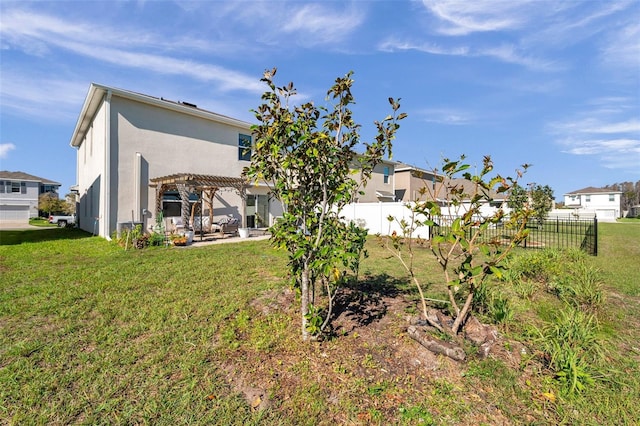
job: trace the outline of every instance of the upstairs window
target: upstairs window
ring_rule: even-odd
[[[609,194],[609,202],[614,202],[615,200],[615,195],[613,194]]]
[[[20,193],[21,191],[21,187],[20,182],[14,181],[12,181],[11,184],[11,192],[14,193]]]
[[[238,143],[239,151],[239,155],[238,159],[242,161],[251,161],[251,136],[242,134],[239,134],[239,145]]]
[[[590,202],[591,200],[591,196],[589,195],[585,195],[585,202]]]
[[[389,174],[390,172],[389,167],[384,167],[383,172],[383,182],[386,184],[390,183],[389,182]]]

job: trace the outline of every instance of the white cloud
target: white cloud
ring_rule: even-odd
[[[604,122],[600,119],[592,118],[586,118],[584,119],[553,124],[552,127],[558,132],[567,132],[589,134],[614,134],[640,132],[640,119],[633,118],[625,121],[617,122]]]
[[[263,89],[257,78],[215,65],[148,52],[151,47],[163,45],[162,41],[147,33],[129,32],[125,29],[115,29],[104,28],[97,30],[92,27],[43,15],[21,11],[15,11],[4,17],[1,35],[6,38],[5,42],[21,47],[34,45],[46,46],[38,49],[38,53],[43,54],[47,53],[51,47],[61,48],[83,56],[119,66],[143,69],[161,74],[170,74],[188,76],[199,80],[217,83],[221,91],[238,90],[253,93],[262,93]],[[169,43],[174,49],[180,42],[174,40]],[[180,47],[187,48],[193,47],[192,43],[187,42]]]
[[[587,102],[589,109],[576,113],[575,117],[562,121],[549,124],[548,128],[550,132],[557,137],[556,141],[561,147],[561,151],[572,155],[585,156],[592,156],[603,167],[612,169],[623,170],[636,174],[640,174],[640,121],[637,117],[638,107],[628,103],[629,99],[622,97],[602,97]]]
[[[474,121],[476,119],[469,112],[457,109],[449,108],[430,108],[419,111],[419,117],[425,122],[449,125],[465,125]]]
[[[513,30],[522,26],[529,18],[526,12],[531,2],[523,1],[505,1],[485,0],[463,1],[435,0],[423,0],[423,5],[442,22],[436,30],[443,35],[461,36],[476,32],[483,32]]]
[[[66,80],[40,75],[28,75],[16,72],[8,68],[2,71],[2,83],[0,87],[0,96],[2,108],[15,113],[41,117],[46,120],[71,119],[76,116],[78,108],[82,105],[88,86],[88,82]]]
[[[526,68],[541,71],[558,71],[565,68],[560,62],[537,58],[532,55],[524,55],[518,47],[514,45],[504,44],[493,47],[472,47],[463,45],[451,47],[445,47],[440,44],[429,42],[418,43],[409,41],[402,41],[392,37],[379,44],[378,49],[387,52],[392,52],[398,50],[414,50],[429,54],[438,55],[470,57],[488,57],[493,58],[505,63],[520,65]]]
[[[325,5],[315,4],[308,4],[288,14],[282,15],[282,17],[287,19],[282,22],[281,30],[286,33],[296,33],[303,38],[304,44],[309,45],[328,44],[337,42],[342,40],[362,25],[365,15],[355,8],[351,8],[346,11],[328,9]]]
[[[9,152],[17,148],[16,147],[13,143],[1,143],[0,146],[0,159],[4,159],[8,158]]]
[[[611,33],[605,45],[601,50],[601,54],[605,65],[609,65],[632,70],[637,75],[640,71],[640,22],[635,21]],[[640,14],[636,14],[636,19],[640,19]]]
[[[610,153],[614,152],[619,155],[640,154],[640,140],[628,139],[618,139],[608,140],[604,139],[596,140],[566,140],[564,143],[571,146],[562,152],[578,155],[591,155],[603,153]]]

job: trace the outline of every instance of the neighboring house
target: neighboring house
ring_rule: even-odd
[[[598,220],[613,221],[621,217],[621,198],[622,192],[601,188],[588,187],[586,188],[564,194],[564,204],[566,209],[572,209],[575,214],[582,216],[592,214],[597,216]]]
[[[29,218],[38,217],[38,199],[41,194],[46,193],[51,193],[57,198],[59,189],[61,185],[60,183],[36,176],[21,172],[0,171],[0,222],[5,223],[28,223]]]
[[[446,193],[446,187],[454,185],[463,188],[463,192],[470,197],[476,190],[473,183],[469,180],[458,178],[451,180],[446,180],[440,175],[431,171],[426,170],[407,164],[398,164],[395,169],[395,179],[397,200],[405,202],[414,201],[437,200],[442,207],[446,207],[449,203],[448,197]],[[506,205],[507,198],[507,194],[500,194],[495,191],[491,191],[490,194],[492,201],[484,204],[481,208],[481,213],[488,215],[493,214],[497,208],[504,208],[506,212],[508,209]],[[453,215],[458,215],[462,211],[469,207],[468,204],[463,202],[458,210],[452,207],[446,213]]]
[[[375,166],[372,172],[371,177],[366,186],[359,190],[364,193],[356,195],[354,202],[360,203],[381,202],[391,202],[398,201],[395,190],[396,186],[395,171],[396,166],[400,163],[388,160],[383,160]],[[354,179],[359,179],[359,175],[356,167],[354,165]]]
[[[425,200],[428,198],[434,198],[429,196],[436,187],[436,183],[439,177],[435,173],[407,164],[399,163],[395,169],[395,179],[396,187],[395,191],[397,200],[406,202],[411,201]],[[423,188],[428,190],[422,193]]]

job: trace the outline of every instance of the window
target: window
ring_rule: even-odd
[[[589,195],[585,195],[585,202],[590,202],[591,198],[591,196]]]
[[[12,182],[11,183],[11,192],[14,193],[18,193],[21,191],[21,187],[20,182],[14,181]]]
[[[389,167],[384,167],[383,174],[384,172],[384,176],[383,181],[386,185],[387,184],[389,183]]]
[[[615,200],[615,195],[613,194],[609,194],[609,202],[614,202]]]
[[[21,194],[25,194],[27,193],[26,182],[21,182],[20,185],[20,190]]]
[[[4,181],[0,181],[0,193],[5,193],[5,183]]]
[[[251,161],[251,136],[247,135],[241,134],[239,136],[239,155],[238,159],[244,161]]]

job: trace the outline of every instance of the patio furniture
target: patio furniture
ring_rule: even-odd
[[[234,234],[234,235],[238,234],[239,222],[237,218],[230,216],[232,217],[225,217],[221,219],[214,225],[214,229],[218,231],[223,234]]]
[[[183,221],[181,217],[171,217],[171,222],[173,226],[173,232],[178,233],[183,233],[185,230],[185,226]]]

